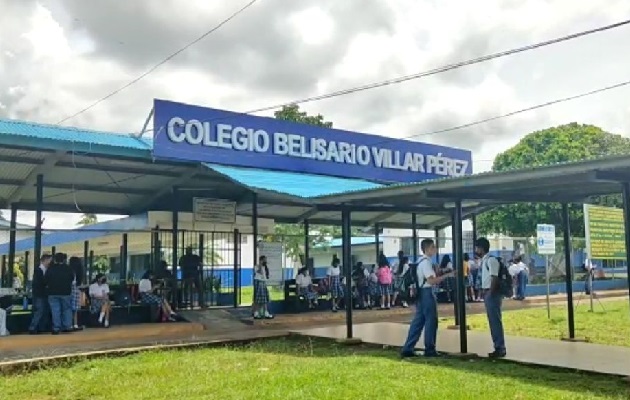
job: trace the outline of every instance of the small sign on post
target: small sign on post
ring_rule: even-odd
[[[547,291],[546,296],[547,310],[548,318],[551,319],[550,310],[550,285],[549,262],[549,255],[553,255],[556,253],[555,238],[555,226],[548,224],[537,224],[537,239],[538,253],[545,256],[546,263],[545,264],[545,270]]]
[[[236,220],[236,203],[231,201],[195,197],[193,200],[193,217],[195,222],[203,222],[219,224],[234,224]]]

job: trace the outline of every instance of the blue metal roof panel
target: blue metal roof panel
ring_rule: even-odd
[[[127,133],[110,133],[71,127],[35,123],[23,121],[0,119],[0,135],[7,137],[11,136],[17,145],[22,140],[26,141],[36,139],[69,142],[86,145],[108,146],[122,148],[138,150],[151,150],[152,146],[147,140],[134,137]]]
[[[148,218],[147,214],[140,214],[128,217],[94,224],[86,226],[73,230],[69,230],[57,231],[42,235],[42,248],[61,245],[70,243],[81,242],[88,240],[111,235],[118,232],[138,230],[149,229],[148,224]],[[16,252],[22,252],[34,249],[34,238],[26,238],[16,242]],[[0,254],[9,254],[9,242],[0,244]]]
[[[376,188],[381,187],[382,185],[368,181],[353,179],[348,179],[318,175],[299,173],[266,170],[250,168],[239,168],[213,164],[203,164],[215,171],[226,176],[231,179],[251,188],[263,189],[306,198],[333,194],[343,192]]]

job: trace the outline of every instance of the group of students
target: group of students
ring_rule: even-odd
[[[67,333],[83,329],[78,322],[78,312],[81,307],[81,292],[79,288],[83,283],[83,267],[80,257],[69,257],[64,253],[57,253],[53,255],[43,254],[40,258],[40,265],[34,270],[32,284],[33,314],[29,329],[30,335],[45,332],[50,320],[52,334]],[[109,289],[103,276],[98,276],[89,289],[90,295],[97,299],[91,303],[93,305],[107,296]],[[100,314],[99,321],[104,327],[109,327],[109,304],[102,300],[99,310]]]
[[[416,311],[410,326],[408,335],[401,352],[401,357],[405,358],[418,356],[414,349],[423,331],[424,331],[424,357],[434,357],[439,355],[436,348],[438,323],[437,304],[436,294],[434,287],[439,286],[447,279],[454,278],[455,274],[453,270],[439,275],[433,267],[432,259],[436,253],[436,247],[433,239],[425,239],[420,243],[423,254],[418,264],[414,275],[415,285],[413,289],[416,302]],[[481,286],[479,294],[483,299],[490,328],[494,351],[488,354],[490,358],[503,358],[506,354],[506,350],[502,318],[502,301],[505,296],[504,283],[507,272],[500,259],[489,254],[490,244],[486,238],[478,238],[475,243],[475,254],[479,261],[479,273],[481,277]]]
[[[48,331],[49,325],[53,335],[83,330],[83,326],[79,325],[78,312],[84,302],[80,288],[83,284],[84,274],[81,258],[75,257],[69,257],[64,253],[57,253],[53,255],[43,254],[40,259],[40,264],[34,271],[32,283],[33,313],[31,322],[29,326],[29,333],[33,335]],[[110,325],[111,302],[110,297],[110,289],[105,275],[98,273],[90,284],[87,291],[89,298],[89,310],[92,315],[97,316],[98,324],[107,329]],[[168,320],[174,321],[176,316],[167,301],[161,296],[156,293],[157,288],[152,284],[153,276],[152,272],[147,272],[140,281],[138,289],[142,302],[159,306]]]

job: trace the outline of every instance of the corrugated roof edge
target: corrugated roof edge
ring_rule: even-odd
[[[390,190],[394,188],[407,187],[420,187],[442,182],[452,182],[465,181],[475,177],[494,176],[498,177],[518,173],[542,171],[564,166],[574,166],[587,165],[603,161],[609,161],[613,162],[619,160],[627,160],[628,155],[605,156],[594,157],[583,160],[562,162],[546,165],[535,166],[527,168],[514,168],[501,171],[488,171],[480,173],[458,177],[447,177],[419,182],[391,184],[387,186],[372,189],[354,190],[327,195],[313,197],[312,199],[317,200],[336,197],[342,195],[368,193]]]
[[[109,132],[70,126],[58,125],[34,122],[15,119],[0,119],[1,122],[9,124],[24,125],[35,128],[44,128],[77,133],[88,133],[105,137],[126,137],[131,139],[135,142],[141,144],[143,150],[152,150],[152,141],[148,140],[145,138],[140,138],[132,133]],[[69,138],[60,138],[55,140],[74,142],[73,138],[67,137]],[[113,144],[107,144],[112,147],[127,147],[111,143]],[[0,132],[0,133],[11,134],[15,134],[12,132]]]

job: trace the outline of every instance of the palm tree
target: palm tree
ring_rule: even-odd
[[[94,224],[98,222],[98,219],[96,214],[86,213],[84,213],[81,218],[77,223],[78,226],[84,226]]]

